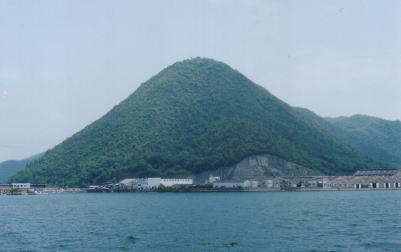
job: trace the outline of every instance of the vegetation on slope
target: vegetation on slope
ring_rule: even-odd
[[[390,121],[374,117],[363,115],[354,115],[356,116],[349,117],[327,118],[327,121],[347,133],[347,142],[378,160],[397,164],[401,165],[401,121]]]
[[[1,163],[0,164],[0,183],[5,183],[9,178],[13,176],[18,172],[23,169],[31,162],[39,158],[44,154],[42,153],[22,160],[8,160]]]
[[[361,152],[369,156],[373,159],[381,161],[385,163],[384,166],[392,168],[401,168],[401,122],[397,121],[389,121],[373,117],[357,115],[350,117],[322,118],[308,109],[300,108],[295,108],[303,117],[340,141],[344,142]]]
[[[102,182],[132,176],[175,176],[191,174],[233,164],[250,155],[268,153],[313,169],[329,174],[347,174],[361,168],[377,167],[378,165],[350,147],[342,143],[308,121],[292,108],[272,95],[265,89],[253,83],[241,74],[223,63],[208,59],[197,58],[176,63],[141,85],[135,92],[100,119],[46,153],[44,157],[33,163],[14,177],[12,181],[26,181],[48,183],[66,186],[78,186]]]

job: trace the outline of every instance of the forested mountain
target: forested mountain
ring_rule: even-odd
[[[336,127],[348,133],[348,143],[354,146],[378,160],[394,163],[401,164],[401,121],[389,121],[374,117],[363,115],[357,115],[349,117],[326,118],[326,120]]]
[[[359,151],[364,153],[376,160],[388,163],[392,163],[394,168],[401,167],[401,121],[390,121],[374,117],[363,115],[357,115],[349,117],[322,118],[310,110],[302,108],[295,108],[301,115],[311,122],[337,139],[346,143]]]
[[[14,177],[12,181],[25,181],[55,184],[63,186],[79,186],[135,176],[171,176],[188,175],[233,164],[248,156],[264,153],[271,154],[326,174],[348,174],[358,169],[384,167],[381,163],[371,160],[326,132],[304,117],[298,111],[291,107],[225,64],[210,59],[196,58],[173,64],[140,86],[135,92],[100,119],[85,128],[46,153],[44,157],[34,162]]]
[[[43,153],[41,153],[25,159],[21,160],[8,160],[1,163],[0,164],[0,183],[4,183],[8,180],[7,179],[13,176],[19,171],[25,168],[27,164],[43,156]]]

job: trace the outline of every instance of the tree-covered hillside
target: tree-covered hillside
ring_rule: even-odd
[[[71,186],[78,186],[135,176],[175,176],[191,174],[233,164],[248,156],[263,153],[272,154],[307,167],[329,174],[348,174],[358,169],[377,167],[381,166],[333,137],[310,122],[289,106],[227,65],[210,59],[197,58],[174,63],[140,86],[135,92],[104,116],[46,153],[44,157],[33,163],[14,177],[12,181],[26,181]]]
[[[43,154],[44,153],[41,153],[25,159],[21,160],[8,160],[1,163],[0,164],[0,183],[4,183],[8,180],[7,179],[13,176],[19,171],[23,169],[31,162],[35,160],[40,158]]]
[[[326,118],[331,124],[347,133],[347,142],[378,160],[389,162],[401,165],[401,121],[390,121],[374,117],[363,115],[354,115],[356,116],[348,117]]]

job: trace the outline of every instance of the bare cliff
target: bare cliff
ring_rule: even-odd
[[[209,177],[219,177],[223,180],[232,179],[249,179],[267,177],[290,176],[303,176],[322,175],[322,173],[318,171],[307,168],[292,162],[289,162],[279,157],[268,154],[262,154],[260,155],[254,155],[244,159],[237,163],[231,166],[219,168],[213,171],[206,171],[196,175],[193,180],[197,183],[203,183],[209,179]]]

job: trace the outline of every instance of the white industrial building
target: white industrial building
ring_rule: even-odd
[[[243,180],[245,181],[239,180],[221,180],[211,183],[213,184],[213,188],[256,188],[259,186],[259,182],[255,180]]]
[[[0,184],[0,194],[9,194],[11,190],[14,190],[19,192],[20,193],[34,193],[43,192],[41,191],[45,190],[46,186],[45,184],[40,184],[22,183],[12,183],[8,184]]]
[[[266,179],[268,180],[263,180],[260,184],[261,187],[273,189],[274,188],[280,188],[280,184],[279,181],[278,181],[274,179]]]
[[[161,184],[168,187],[168,186],[181,185],[192,185],[193,183],[193,179],[186,179],[168,178],[164,178],[166,179],[160,178],[152,178],[154,179],[153,182],[155,183],[160,182],[160,184]],[[161,180],[156,180],[159,179]]]
[[[155,177],[151,178],[134,178],[126,179],[122,180],[119,184],[120,184],[121,189],[138,190],[151,190],[156,189],[161,185],[168,187],[174,186],[177,185],[192,185],[193,183],[193,179],[191,178],[184,178],[186,179],[178,178],[166,178]]]
[[[29,183],[12,183],[11,186],[12,188],[25,189],[23,190],[29,189],[31,188],[31,184]]]

